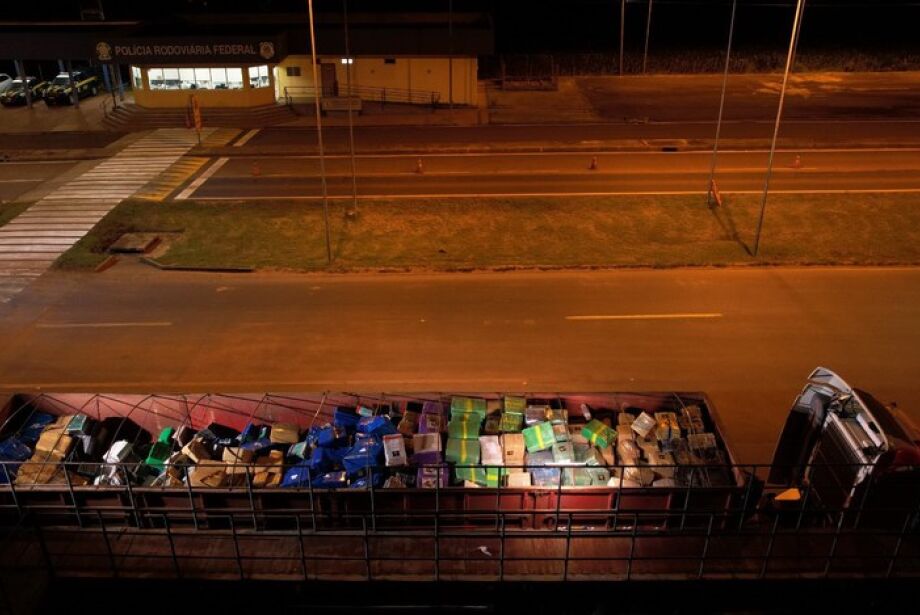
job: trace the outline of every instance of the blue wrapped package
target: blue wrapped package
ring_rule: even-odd
[[[293,466],[287,469],[281,483],[281,487],[289,488],[300,487],[308,487],[310,484],[310,467],[308,463],[304,462]]]
[[[345,430],[331,425],[327,425],[317,430],[316,435],[316,446],[331,448],[341,446],[347,443],[347,434]]]
[[[240,443],[243,444],[248,442],[252,442],[257,440],[259,436],[259,426],[255,424],[251,423],[247,423],[240,435]]]
[[[363,438],[347,451],[342,460],[346,471],[349,476],[354,476],[369,467],[376,466],[381,463],[383,455],[383,444],[375,437]]]
[[[337,462],[340,462],[340,458],[337,459],[333,449],[318,447],[313,449],[309,461],[309,468],[315,473],[322,473],[327,472],[333,469]]]
[[[23,461],[31,457],[32,453],[31,449],[16,437],[10,437],[0,443],[0,461]]]
[[[352,480],[349,485],[349,488],[359,489],[364,488],[368,488],[371,483],[374,489],[382,488],[385,480],[385,471],[375,469],[371,472],[372,476],[371,480],[366,474]]]
[[[252,451],[255,453],[271,447],[271,441],[267,438],[260,438],[253,441],[243,442],[239,448],[246,450]]]
[[[55,417],[49,414],[42,412],[34,412],[28,419],[17,435],[19,441],[30,447],[34,447],[38,441],[44,427],[53,422]]]
[[[398,433],[395,427],[388,417],[384,416],[376,416],[374,417],[362,417],[357,424],[357,429],[358,433],[379,436],[388,435]]]
[[[7,484],[14,479],[20,465],[18,462],[24,461],[30,458],[32,453],[30,448],[15,437],[10,437],[0,443],[0,462],[2,462],[2,467],[0,467],[0,484]]]
[[[317,477],[313,480],[313,487],[319,489],[328,489],[343,488],[347,485],[346,473],[341,471],[337,471],[324,474]]]
[[[336,407],[333,413],[333,424],[341,429],[344,429],[346,432],[353,433],[357,426],[360,417],[353,408],[343,407]]]

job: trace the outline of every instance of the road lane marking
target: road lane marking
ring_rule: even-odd
[[[205,182],[218,170],[225,164],[228,162],[229,158],[223,157],[217,160],[208,168],[185,189],[174,198],[177,200],[183,200],[187,199]]]
[[[682,319],[713,319],[722,317],[723,313],[674,313],[670,314],[630,314],[608,315],[586,315],[566,316],[564,320],[575,321],[599,321],[622,320],[659,320]]]
[[[39,182],[48,181],[45,179],[1,179],[0,183],[35,183]]]
[[[646,149],[631,151],[595,151],[590,150],[564,151],[527,151],[523,152],[505,151],[477,152],[436,152],[357,154],[357,159],[382,159],[403,158],[413,160],[419,158],[431,158],[524,157],[553,156],[566,157],[582,157],[596,153],[600,156],[633,156],[637,155],[671,157],[682,155],[712,156],[712,149],[681,150],[674,152],[661,152],[657,145],[649,145]],[[824,153],[920,153],[920,148],[912,147],[886,147],[882,148],[777,148],[776,153],[795,153],[799,154]],[[719,151],[719,155],[765,154],[770,151],[766,149],[728,149]],[[274,157],[280,159],[319,159],[319,154],[288,154]],[[350,154],[328,154],[323,157],[328,160],[335,159],[350,159]],[[236,159],[265,159],[265,155],[242,155]]]
[[[520,197],[544,197],[559,196],[563,197],[598,196],[706,196],[705,190],[689,190],[685,191],[623,191],[601,192],[535,192],[521,193],[507,192],[485,193],[403,194],[357,194],[358,199],[388,200],[393,199],[475,198]],[[860,189],[770,190],[771,194],[807,195],[828,194],[920,194],[920,188],[906,188],[904,189]],[[237,195],[233,196],[202,196],[198,199],[203,201],[238,200],[320,200],[325,198],[321,195]],[[719,191],[724,195],[762,195],[762,190],[723,190]],[[329,195],[326,199],[333,200],[353,199],[352,195]]]
[[[247,143],[251,139],[262,129],[256,127],[248,132],[235,143],[232,145],[235,147],[241,147]]]
[[[173,322],[159,321],[154,321],[150,322],[112,322],[90,323],[38,323],[35,328],[48,329],[63,329],[86,328],[117,328],[140,327],[167,327],[172,326]]]

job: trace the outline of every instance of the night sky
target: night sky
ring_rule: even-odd
[[[350,12],[384,12],[396,15],[406,11],[435,13],[446,10],[451,1],[455,11],[484,11],[493,15],[497,53],[525,53],[606,52],[616,50],[619,30],[619,0],[349,0]],[[886,0],[808,0],[799,49],[917,50],[920,46],[920,1]],[[672,49],[714,49],[724,45],[731,2],[727,0],[655,0],[651,33],[652,47],[660,52]],[[286,13],[295,20],[304,12],[305,0],[101,0],[108,20],[137,19],[164,22],[182,18],[183,14],[240,15],[245,20],[246,13]],[[739,0],[736,40],[740,48],[782,48],[786,44],[794,10],[794,0]],[[39,0],[21,3],[5,3],[3,20],[75,20],[80,18],[80,7],[94,7],[99,0]],[[647,0],[627,0],[627,49],[641,49],[645,30]],[[342,0],[314,0],[317,14],[341,12]]]

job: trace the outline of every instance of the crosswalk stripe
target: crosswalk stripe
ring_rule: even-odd
[[[121,201],[137,194],[168,170],[171,175],[193,174],[202,164],[197,160],[186,165],[179,161],[198,143],[195,134],[183,129],[158,129],[125,148],[115,155],[58,188],[0,228],[0,303],[6,303],[48,269],[59,256],[84,236]],[[206,129],[203,136],[209,135],[214,129]]]

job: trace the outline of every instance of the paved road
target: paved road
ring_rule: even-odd
[[[653,123],[565,124],[547,125],[425,126],[355,127],[355,148],[365,151],[399,149],[426,151],[432,148],[498,149],[511,146],[552,147],[593,147],[608,143],[643,140],[680,143],[696,141],[710,143],[715,133],[714,119]],[[779,140],[788,146],[808,147],[815,143],[827,145],[864,143],[901,145],[920,142],[920,117],[895,119],[841,120],[784,120]],[[262,128],[240,148],[238,152],[278,150],[313,151],[316,145],[316,130],[309,127],[285,127]],[[742,121],[728,122],[723,125],[721,137],[731,140],[768,140],[772,135],[772,118],[758,121]],[[323,131],[324,145],[332,152],[350,152],[347,129],[340,127],[325,127]]]
[[[11,201],[37,187],[41,184],[67,171],[75,166],[77,162],[69,161],[55,161],[53,162],[10,162],[0,163],[0,200]]]
[[[358,193],[362,196],[423,196],[543,194],[599,194],[683,192],[699,192],[707,183],[711,158],[707,152],[652,153],[560,154],[485,154],[418,156],[386,155],[357,157]],[[920,150],[912,149],[781,151],[774,162],[774,191],[920,190]],[[322,194],[319,159],[311,156],[288,157],[254,156],[218,159],[205,178],[183,193],[183,197],[220,198],[318,197]],[[762,189],[768,154],[762,151],[724,152],[719,159],[717,179],[723,192],[757,192]],[[347,156],[332,156],[326,164],[330,195],[348,196],[352,195],[351,162]]]
[[[0,389],[185,391],[354,389],[367,391],[474,389],[497,390],[704,390],[710,393],[726,422],[730,438],[746,462],[767,460],[788,407],[808,372],[817,365],[828,365],[885,400],[898,400],[905,410],[917,409],[920,390],[920,268],[755,269],[415,275],[238,275],[165,273],[124,263],[103,274],[50,274],[0,311]],[[634,316],[625,320],[572,320],[571,316]]]

